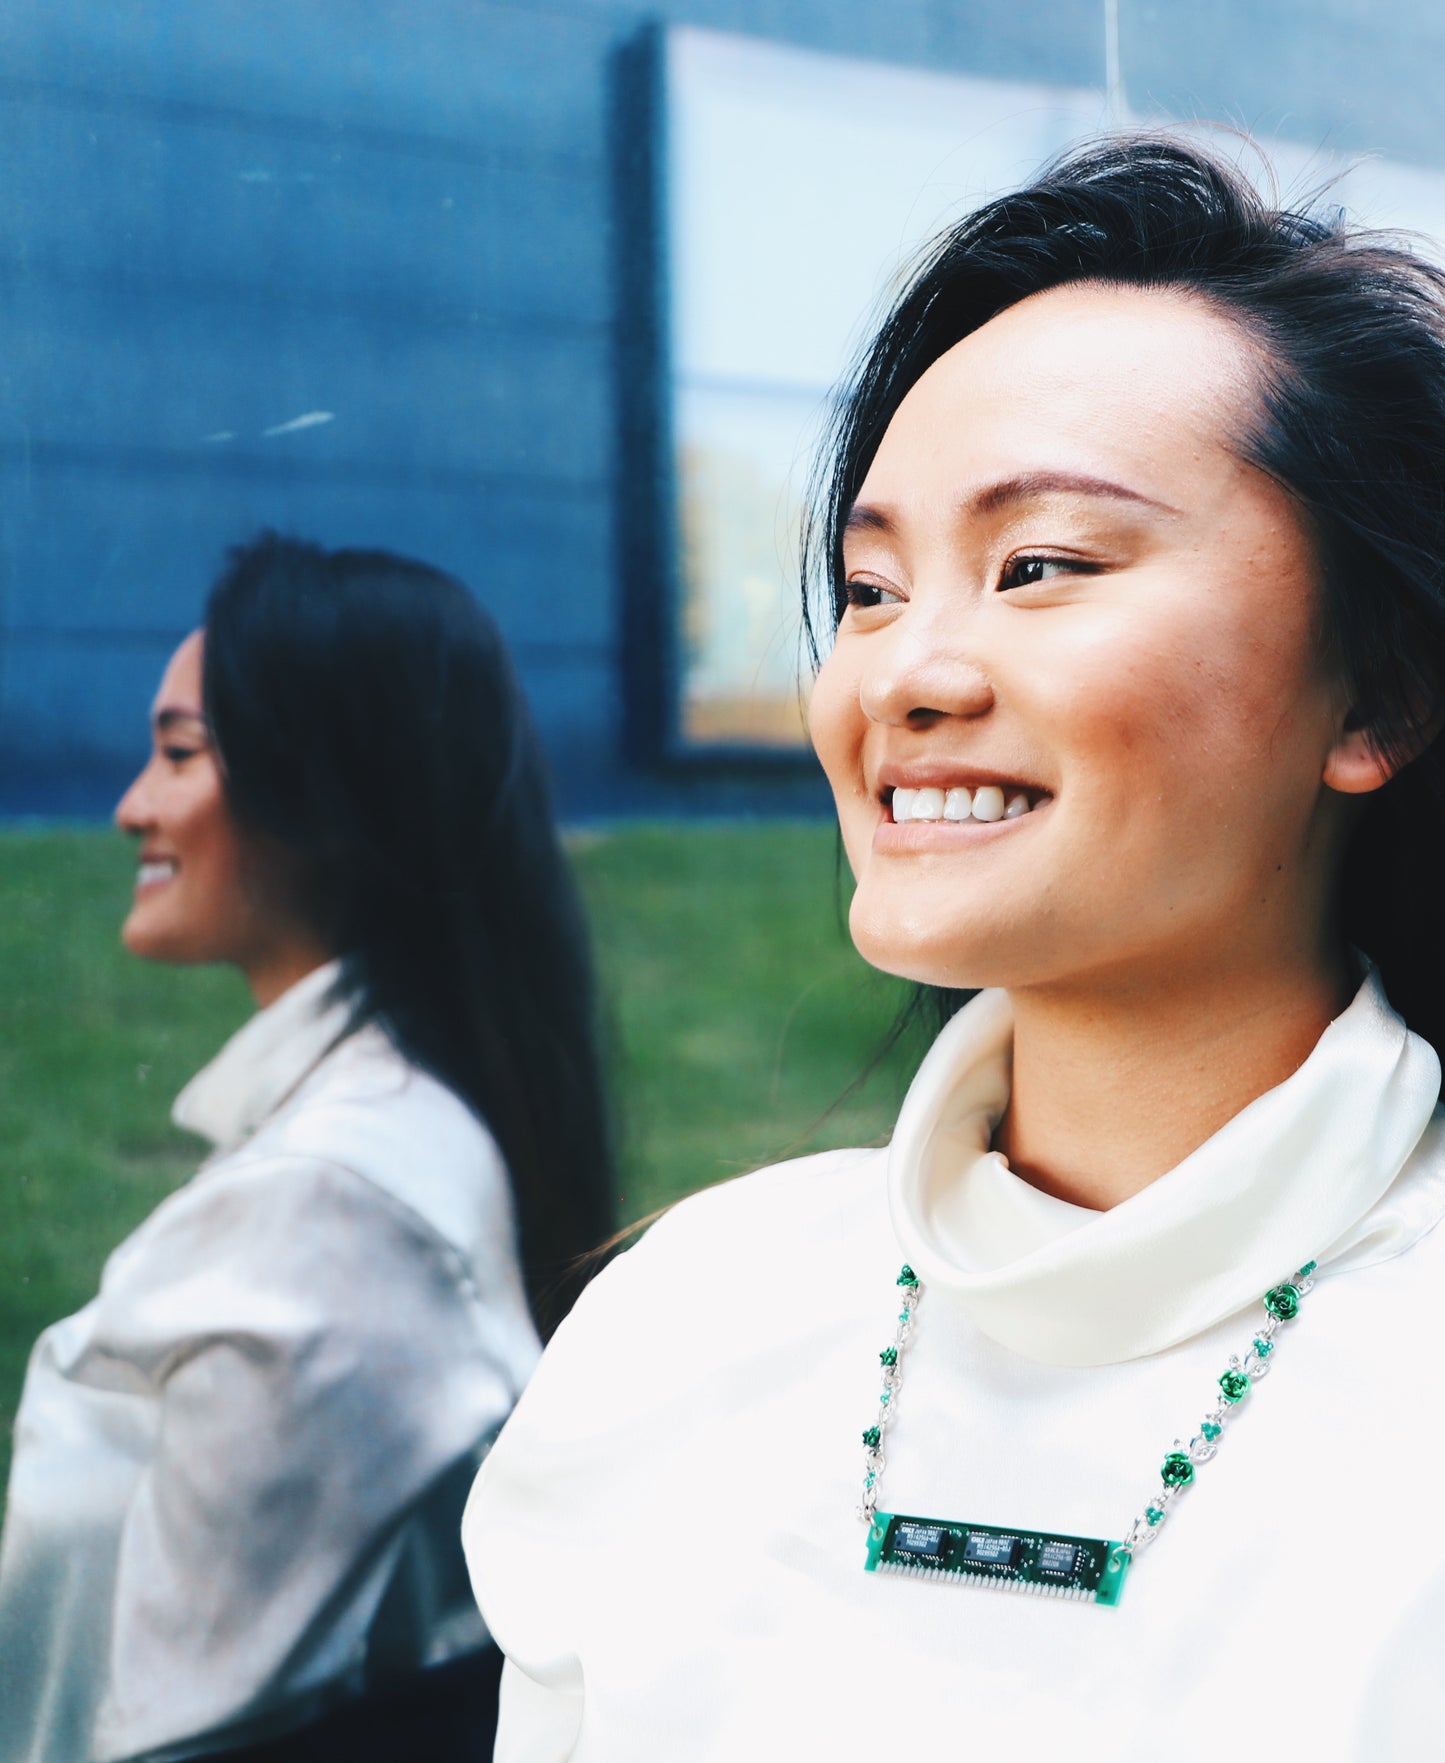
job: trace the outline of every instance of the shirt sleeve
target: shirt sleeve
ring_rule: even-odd
[[[531,1382],[473,1486],[461,1529],[474,1589],[485,1621],[505,1654],[495,1763],[567,1763],[583,1739],[592,1689],[584,1663],[601,1638],[625,1632],[625,1537],[639,1478],[657,1427],[667,1428],[689,1397],[693,1331],[690,1322],[659,1330],[659,1315],[676,1322],[711,1276],[692,1251],[693,1220],[715,1216],[717,1193],[686,1201],[593,1279],[552,1339]],[[678,1221],[688,1224],[681,1253],[675,1253]]]
[[[96,1347],[153,1380],[159,1391],[157,1436],[122,1525],[113,1598],[109,1683],[96,1729],[99,1757],[130,1757],[260,1716],[360,1670],[367,1634],[410,1510],[442,1474],[478,1450],[500,1425],[516,1397],[502,1354],[489,1346],[487,1309],[459,1255],[415,1214],[365,1179],[321,1161],[277,1157],[252,1168],[203,1176],[191,1204],[175,1205],[108,1281]]]
[[[473,1487],[461,1529],[472,1581],[484,1619],[506,1656],[496,1763],[563,1763],[577,1755],[664,1758],[677,1754],[678,1721],[691,1719],[688,1694],[656,1693],[670,1667],[649,1636],[687,1625],[686,1610],[643,1601],[639,1564],[650,1554],[683,1554],[696,1565],[692,1594],[705,1600],[715,1582],[710,1556],[729,1549],[720,1533],[693,1535],[684,1526],[711,1509],[735,1518],[750,1497],[757,1451],[740,1433],[735,1450],[710,1455],[699,1483],[689,1442],[715,1429],[719,1414],[744,1412],[777,1360],[776,1317],[797,1279],[799,1262],[834,1244],[848,1216],[850,1236],[870,1246],[888,1220],[877,1152],[826,1152],[716,1186],[679,1203],[591,1282],[555,1335]],[[622,1706],[647,1709],[645,1736],[617,1713]],[[692,1516],[676,1524],[679,1493]],[[732,1662],[717,1658],[709,1668],[726,1674]]]
[[[554,1337],[509,1424],[477,1475],[461,1529],[474,1590],[488,1627],[505,1653],[494,1763],[564,1763],[574,1755],[587,1707],[582,1659],[597,1593],[612,1580],[607,1557],[614,1498],[634,1459],[626,1428],[626,1403],[615,1402],[636,1342],[626,1320],[642,1244],[616,1259],[588,1286]]]

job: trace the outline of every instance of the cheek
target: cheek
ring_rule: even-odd
[[[872,842],[872,834],[878,815],[863,773],[863,740],[868,727],[858,695],[858,675],[849,664],[848,637],[840,636],[819,672],[806,715],[813,748],[832,791],[844,847],[852,873],[859,875]]]
[[[848,667],[846,643],[841,637],[818,672],[809,706],[808,721],[812,743],[834,793],[841,814],[862,788],[862,744],[864,728],[857,675]]]
[[[864,774],[863,755],[867,724],[860,702],[860,675],[850,664],[850,646],[845,636],[840,636],[818,675],[809,707],[809,728],[815,751],[831,787],[846,854],[855,877],[860,875],[870,849],[878,811]]]
[[[218,772],[212,764],[205,774],[198,775],[185,801],[179,805],[173,834],[185,865],[199,881],[203,877],[207,888],[218,898],[239,891],[242,864],[241,839],[227,804]]]
[[[1314,659],[1312,634],[1297,620],[1258,620],[1217,603],[1215,618],[1202,622],[1192,606],[1188,617],[1120,618],[1102,629],[1068,631],[1061,625],[1051,665],[1027,668],[1019,680],[1041,728],[1058,731],[1061,758],[1080,793],[1126,796],[1134,806],[1154,805],[1184,815],[1238,808],[1242,790],[1256,801],[1317,784],[1329,700]]]
[[[1217,702],[1220,680],[1210,684],[1207,660],[1184,647],[1137,640],[1073,654],[1059,672],[1040,712],[1048,723],[1062,731],[1072,731],[1063,758],[1087,768],[1091,777],[1113,789],[1157,788],[1164,775],[1187,789],[1187,778],[1210,765],[1214,738],[1212,703]]]

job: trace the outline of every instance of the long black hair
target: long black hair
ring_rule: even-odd
[[[1440,879],[1445,873],[1445,743],[1432,739],[1445,701],[1445,274],[1397,242],[1350,228],[1338,208],[1295,212],[1268,201],[1238,170],[1205,149],[1166,137],[1118,136],[1057,159],[1030,187],[989,203],[937,238],[867,349],[836,410],[821,460],[804,551],[804,618],[816,658],[820,583],[835,625],[845,606],[842,529],[885,431],[907,392],[946,351],[1005,309],[1035,293],[1077,281],[1179,289],[1203,298],[1241,327],[1259,363],[1259,416],[1233,441],[1241,455],[1284,487],[1304,510],[1321,565],[1324,637],[1351,695],[1351,719],[1399,769],[1367,802],[1346,854],[1340,897],[1340,932],[1377,962],[1388,996],[1410,1025],[1445,1054],[1445,941],[1440,924]],[[934,1020],[947,1017],[965,994],[937,992],[930,997]]]
[[[379,1022],[403,1054],[450,1086],[488,1126],[502,1150],[513,1184],[522,1264],[533,1312],[544,1335],[561,1319],[578,1263],[610,1230],[612,1182],[607,1115],[595,1037],[593,970],[583,912],[552,820],[543,756],[500,636],[490,617],[458,581],[422,563],[379,551],[335,550],[267,533],[231,551],[204,613],[203,699],[233,814],[295,854],[316,930],[342,958],[340,993],[353,1005],[353,1022]]]

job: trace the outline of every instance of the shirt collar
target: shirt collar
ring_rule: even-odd
[[[230,1151],[255,1132],[346,1032],[352,1015],[349,1003],[332,997],[342,964],[333,960],[312,971],[248,1021],[209,1064],[188,1083],[173,1104],[172,1119],[179,1126],[208,1140],[222,1153]]]
[[[1009,1098],[1013,1017],[1004,992],[982,992],[946,1026],[921,1066],[905,1101],[889,1153],[889,1193],[894,1227],[905,1256],[926,1285],[948,1289],[986,1335],[1030,1358],[1061,1365],[1108,1364],[1163,1350],[1230,1316],[1311,1257],[1323,1264],[1354,1249],[1368,1232],[1365,1219],[1403,1170],[1431,1123],[1440,1093],[1440,1064],[1435,1052],[1392,1011],[1373,970],[1297,1072],[1244,1109],[1187,1158],[1148,1187],[1105,1213],[1054,1200],[1015,1176],[989,1142]],[[1420,1232],[1421,1207],[1396,1208],[1397,1223],[1370,1236],[1372,1260],[1400,1250],[1400,1231]]]

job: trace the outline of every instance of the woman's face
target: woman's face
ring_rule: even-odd
[[[1322,938],[1329,870],[1345,833],[1337,796],[1323,785],[1345,706],[1320,652],[1316,570],[1309,536],[1289,496],[1230,450],[1252,414],[1252,360],[1237,330],[1202,302],[1174,292],[1081,285],[1042,293],[1006,311],[948,352],[914,385],[889,426],[853,508],[843,549],[850,602],[813,696],[811,731],[835,796],[857,887],[850,920],[859,950],[880,968],[939,985],[1047,985],[1163,972]]]
[[[294,937],[295,925],[285,906],[281,859],[236,825],[226,798],[218,758],[209,736],[202,703],[203,636],[197,631],[183,642],[167,665],[152,711],[152,756],[116,808],[116,825],[139,840],[139,868],[133,904],[121,934],[132,954],[177,963],[230,962],[252,975],[274,957],[278,945]]]

